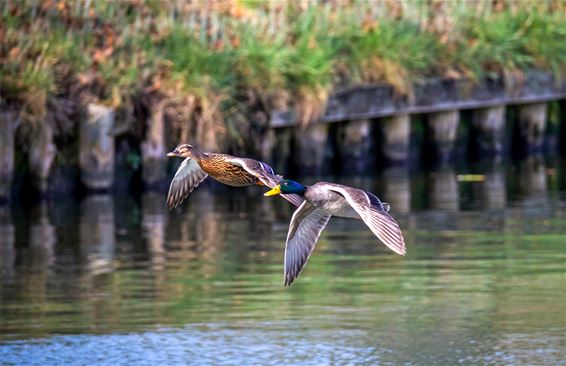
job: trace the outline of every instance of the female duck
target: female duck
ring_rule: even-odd
[[[289,287],[298,276],[308,260],[322,231],[327,224],[331,216],[361,219],[380,240],[384,244],[398,254],[402,255],[406,254],[404,239],[399,226],[391,215],[387,213],[387,207],[374,195],[363,190],[328,182],[319,182],[311,186],[304,186],[292,180],[285,179],[264,195],[269,196],[280,194],[295,194],[302,196],[305,200],[294,213],[290,223],[286,241],[284,267],[284,284]]]
[[[281,176],[275,174],[273,170],[268,164],[252,159],[235,157],[225,154],[203,152],[188,144],[181,144],[166,155],[185,158],[175,174],[170,186],[167,199],[167,206],[171,209],[177,206],[209,175],[214,179],[224,184],[237,187],[253,185],[262,185],[273,188],[282,180]],[[296,206],[301,204],[304,199],[294,194],[285,195],[281,196]]]

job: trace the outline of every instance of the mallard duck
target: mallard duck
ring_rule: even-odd
[[[297,182],[289,179],[285,179],[263,195],[268,196],[283,194],[295,194],[304,198],[304,202],[299,206],[292,216],[286,240],[284,266],[284,286],[290,286],[298,276],[306,264],[322,231],[327,224],[331,216],[361,219],[377,237],[380,241],[396,253],[402,255],[406,253],[404,240],[400,227],[388,212],[388,206],[384,205],[376,196],[367,191],[329,182],[319,182],[311,186],[304,186]]]
[[[227,185],[238,187],[253,185],[263,185],[273,189],[284,177],[276,175],[271,167],[266,163],[252,159],[236,157],[226,154],[203,152],[190,144],[180,144],[172,151],[166,155],[185,158],[176,173],[170,185],[167,200],[167,205],[169,209],[176,207],[209,175],[215,180]],[[285,194],[281,196],[296,206],[302,205],[303,200],[300,196],[293,194]]]

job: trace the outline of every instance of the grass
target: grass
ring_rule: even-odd
[[[461,30],[466,41],[458,44],[455,60],[471,70],[474,75],[482,75],[486,73],[500,73],[506,70],[524,70],[530,68],[537,68],[549,70],[560,76],[564,76],[566,69],[566,46],[564,40],[566,36],[566,28],[563,17],[551,14],[545,15],[537,13],[530,13],[525,10],[515,14],[509,13],[500,13],[484,19],[467,18]]]
[[[404,20],[398,21],[385,20],[365,31],[361,31],[353,36],[349,45],[349,57],[348,62],[351,73],[358,81],[371,83],[378,82],[390,84],[398,91],[404,94],[408,93],[413,82],[422,77],[437,74],[437,62],[442,56],[443,47],[436,36],[429,32],[421,32],[417,25]]]
[[[92,100],[120,107],[144,98],[155,101],[169,100],[169,108],[179,110],[174,124],[182,137],[204,135],[203,130],[213,129],[244,145],[246,141],[246,124],[256,123],[249,117],[259,110],[268,116],[270,109],[293,107],[303,125],[316,120],[324,108],[328,95],[334,88],[361,83],[383,83],[392,85],[400,95],[410,94],[414,82],[427,77],[482,77],[537,68],[550,71],[558,77],[566,76],[566,3],[562,0],[549,0],[542,2],[518,2],[513,0],[464,2],[445,1],[430,3],[405,0],[372,2],[354,1],[346,5],[329,2],[267,2],[232,0],[218,3],[137,1],[114,2],[79,0],[65,2],[52,0],[18,0],[0,3],[0,75],[1,105],[29,105],[30,100],[50,100],[56,96],[76,99],[78,104]],[[30,114],[45,114],[46,102]]]

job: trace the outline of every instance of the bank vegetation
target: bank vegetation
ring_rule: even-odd
[[[566,73],[566,4],[563,0],[525,1],[508,0],[440,1],[385,0],[381,1],[247,1],[231,0],[210,2],[138,0],[120,1],[4,0],[0,4],[0,110],[18,122],[18,139],[24,147],[32,145],[36,130],[49,123],[56,144],[72,141],[77,132],[77,122],[88,103],[95,103],[115,107],[117,118],[116,133],[125,133],[141,141],[153,109],[162,108],[170,141],[189,141],[207,148],[255,152],[268,129],[271,110],[292,108],[303,125],[314,122],[324,109],[328,95],[335,89],[367,83],[391,84],[399,95],[410,95],[414,82],[435,77],[476,79],[505,75],[516,76],[529,69],[542,69],[562,78]]]

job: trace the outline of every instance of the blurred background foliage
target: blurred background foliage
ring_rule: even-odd
[[[562,78],[566,72],[566,0],[528,1],[506,0],[450,1],[437,0],[327,1],[168,1],[146,0],[110,1],[84,0],[5,0],[0,3],[0,107],[20,111],[21,122],[31,124],[54,119],[59,134],[73,128],[74,107],[93,102],[113,105],[122,115],[131,117],[135,103],[142,103],[149,109],[157,103],[165,103],[166,116],[181,140],[187,140],[191,130],[212,128],[223,133],[215,145],[227,147],[227,140],[239,146],[255,143],[249,139],[255,129],[259,137],[266,128],[272,109],[293,108],[302,124],[315,121],[324,109],[327,97],[334,89],[362,83],[384,83],[392,85],[400,95],[410,95],[412,85],[423,78],[438,77],[475,79],[511,73],[515,75],[532,68],[547,70]]]

